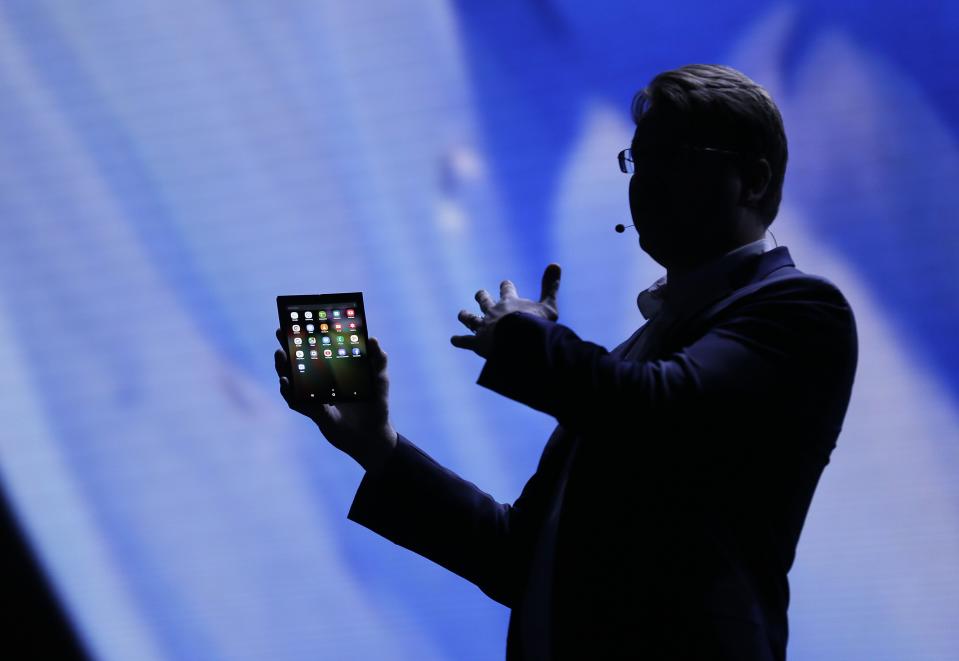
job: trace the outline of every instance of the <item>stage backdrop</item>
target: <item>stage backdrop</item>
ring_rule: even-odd
[[[364,291],[370,328],[388,352],[395,427],[438,460],[505,503],[514,500],[533,471],[554,421],[475,385],[482,359],[449,345],[476,290],[513,278],[521,295],[534,297],[547,262],[561,263],[560,320],[582,337],[612,348],[641,324],[634,297],[663,271],[639,249],[633,229],[620,236],[611,227],[628,220],[627,181],[615,161],[632,134],[628,105],[634,92],[661,70],[697,61],[739,67],[771,90],[782,111],[791,146],[784,201],[772,231],[804,270],[832,278],[850,299],[860,327],[860,365],[846,423],[813,502],[792,574],[790,659],[859,661],[955,659],[959,644],[959,255],[959,95],[956,3],[714,2],[703,0],[666,3],[550,1],[73,2],[5,0],[0,6],[0,396],[2,479],[62,600],[93,656],[106,660],[494,659],[503,657],[509,611],[462,579],[345,519],[363,471],[281,401],[273,368],[276,294]]]

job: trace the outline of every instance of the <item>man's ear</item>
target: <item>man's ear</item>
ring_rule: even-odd
[[[741,204],[748,207],[757,207],[766,193],[771,181],[771,168],[766,158],[761,158],[747,163],[743,169],[743,182]]]

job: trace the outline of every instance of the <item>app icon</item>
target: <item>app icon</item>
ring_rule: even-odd
[[[350,335],[350,342],[353,343],[358,343],[358,335],[354,334],[352,335]]]
[[[325,310],[322,310],[318,311],[318,319],[323,320],[327,319],[327,313]]]
[[[332,357],[332,350],[330,349],[324,349],[324,357],[328,357],[326,358]]]
[[[304,314],[304,318],[307,319],[312,319],[312,312],[310,311],[305,311]]]
[[[331,343],[330,338],[329,336],[323,336],[322,339],[322,344],[327,344],[327,345]]]
[[[341,347],[341,348],[338,349],[338,355],[341,356],[345,356],[346,354],[346,349]]]
[[[318,352],[316,349],[312,349],[311,351],[310,349],[310,357],[315,359],[316,358],[318,357]]]
[[[347,309],[346,312],[347,317],[352,318],[355,316],[355,310],[353,309]]]
[[[310,324],[306,324],[306,331],[309,333],[313,333],[314,331],[314,326],[311,322]]]
[[[353,347],[352,349],[352,353],[354,356],[358,356],[361,354],[360,349],[359,347]]]
[[[336,323],[334,323],[334,329],[336,332],[340,332],[342,329],[342,324],[338,322]]]
[[[356,323],[354,322],[349,322],[349,326],[348,324],[350,330],[355,330],[356,328]]]
[[[344,336],[338,334],[337,339],[338,344],[343,344],[344,342]]]
[[[333,312],[333,318],[340,318],[340,310],[338,309],[334,309]]]
[[[300,331],[300,327],[298,324],[294,324],[293,323],[292,328],[293,333],[299,333]]]
[[[297,358],[303,358],[304,356],[304,352],[301,350],[296,350],[295,354]]]
[[[295,321],[298,320],[299,316],[297,312],[291,312],[290,315],[291,316],[291,320]]]
[[[294,343],[296,346],[300,346],[302,343],[302,338],[294,338]]]
[[[310,338],[309,336],[309,344],[311,345],[315,345],[316,343],[316,338],[311,336]]]
[[[323,332],[327,332],[329,328],[328,324],[326,323],[321,323],[320,326],[320,331]]]
[[[298,363],[298,370],[301,372],[305,371],[306,367],[304,363]]]

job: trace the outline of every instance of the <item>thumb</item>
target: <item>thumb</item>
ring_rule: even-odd
[[[310,417],[327,439],[336,446],[339,447],[334,441],[341,418],[341,415],[334,404],[322,403],[311,410]]]
[[[551,304],[555,309],[557,302],[557,295],[560,284],[561,276],[561,268],[559,264],[555,263],[550,263],[546,268],[543,274],[541,285],[541,302]]]
[[[323,429],[325,425],[332,424],[335,420],[335,410],[334,405],[327,403],[321,403],[321,405],[315,410],[314,417],[315,422]]]

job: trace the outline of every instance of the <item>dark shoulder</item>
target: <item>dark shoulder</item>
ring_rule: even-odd
[[[845,295],[833,281],[824,276],[802,272],[794,267],[780,269],[761,281],[726,310],[726,319],[733,317],[746,318],[779,328],[786,335],[804,336],[806,341],[816,344],[827,343],[843,345],[845,351],[853,350],[857,342],[856,322],[852,309]]]
[[[851,315],[851,307],[847,299],[838,286],[831,280],[824,276],[804,272],[791,266],[775,272],[763,280],[753,284],[753,288],[741,298],[741,302],[746,305],[753,305],[765,303],[774,303],[787,304],[793,307],[807,305],[814,307],[824,307],[848,311]]]

